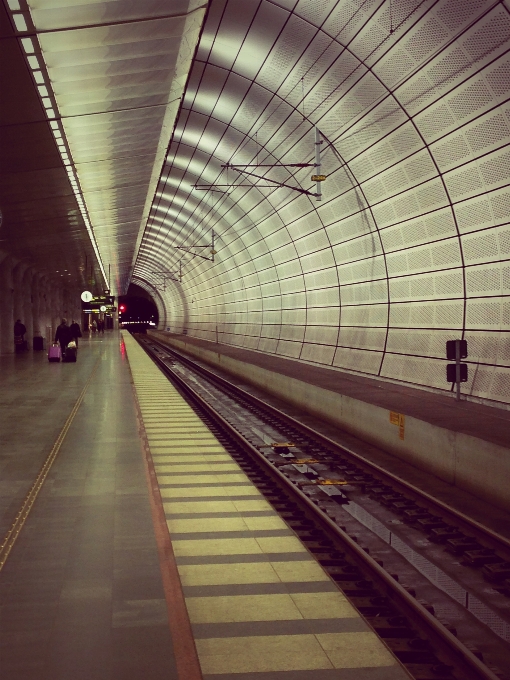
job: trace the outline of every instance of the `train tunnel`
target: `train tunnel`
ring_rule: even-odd
[[[4,0],[0,4],[0,340],[1,510],[0,585],[5,591],[1,668],[4,679],[149,678],[240,680],[510,678],[510,493],[510,4],[509,0]],[[395,595],[374,563],[344,590],[340,535],[394,566],[384,573],[407,575],[406,585]],[[409,616],[397,644],[375,624]],[[312,524],[331,545],[327,558],[311,538],[293,543]],[[434,600],[431,588],[438,588],[437,601],[418,613],[403,599]],[[217,413],[196,424],[205,402],[216,403]],[[324,500],[309,489],[312,485],[337,489]],[[458,561],[445,564],[437,546],[445,544]],[[424,638],[419,655],[401,642]],[[253,565],[261,563],[274,569],[265,581]],[[255,461],[246,464],[235,453],[243,445]],[[282,575],[291,562],[301,565],[294,577]],[[289,550],[261,545],[279,537]],[[274,484],[290,484],[278,502]],[[81,330],[61,341],[73,321]],[[46,354],[60,343],[55,366]],[[208,581],[198,567],[208,564],[213,576]],[[249,470],[260,464],[262,484]],[[398,557],[382,559],[391,544]],[[371,581],[380,589],[351,585]],[[244,553],[244,541],[260,541]]]

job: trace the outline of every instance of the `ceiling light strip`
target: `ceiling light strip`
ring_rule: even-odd
[[[88,211],[79,182],[79,178],[73,161],[56,101],[51,85],[43,55],[36,34],[26,36],[18,35],[34,80],[44,109],[75,196],[107,288],[110,286],[96,241],[94,231],[89,218]],[[32,24],[29,10],[22,11],[19,0],[7,0],[11,13],[12,19],[16,29],[19,34],[35,30],[28,27],[28,22]]]

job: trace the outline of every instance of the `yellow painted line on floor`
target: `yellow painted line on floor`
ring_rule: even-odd
[[[181,514],[219,514],[223,513],[269,511],[273,511],[272,506],[262,497],[258,499],[212,500],[205,501],[200,499],[190,501],[175,500],[169,501],[165,501],[163,505],[167,517],[172,517]]]
[[[222,446],[216,438],[206,432],[198,432],[200,433],[188,432],[188,435],[180,431],[175,432],[168,432],[169,436],[171,437],[171,441],[185,442],[189,447],[196,441],[202,443],[205,441],[208,444],[213,444],[216,446]],[[163,437],[168,433],[165,430],[161,430],[157,431],[152,431],[147,433],[147,436],[154,440]]]
[[[239,595],[216,597],[193,597],[185,598],[192,623],[227,623],[255,621],[271,621],[313,619],[335,619],[358,618],[358,613],[342,594],[338,591],[323,593],[259,594],[249,595]]]
[[[205,485],[226,483],[239,482],[241,483],[246,481],[246,477],[243,473],[231,472],[233,473],[220,474],[203,474],[199,476],[195,475],[182,474],[172,474],[173,484],[190,486],[193,485]],[[156,470],[158,474],[163,473],[175,472],[175,471],[167,469],[167,466],[156,466]]]
[[[280,562],[276,561],[266,562],[250,562],[211,564],[181,564],[178,568],[183,586],[212,586],[233,584],[237,585],[257,583],[322,582],[328,583],[330,579],[316,562],[311,560],[304,561]]]
[[[178,454],[158,453],[156,452],[152,454],[155,464],[162,458],[171,458],[173,462],[178,463],[196,462],[205,464],[210,462],[217,463],[224,461],[228,462],[230,458],[227,454],[210,454],[206,455],[198,454]]]
[[[331,662],[315,636],[302,634],[289,636],[284,635],[201,639],[196,640],[197,649],[203,675],[225,675],[245,673],[261,673],[323,670],[334,668]]]
[[[254,537],[239,538],[185,539],[179,539],[173,542],[176,556],[209,556],[255,554],[302,553],[309,553],[302,544],[295,536],[258,537],[255,533]]]
[[[183,519],[177,518],[167,519],[167,524],[171,532],[178,533],[192,533],[242,531],[246,531],[289,530],[287,525],[278,515],[270,517],[263,516],[259,517],[249,517],[235,516],[219,518],[214,517],[195,519],[189,518]]]
[[[195,438],[199,439],[206,438],[216,439],[210,436],[210,432],[205,430],[189,429],[191,428],[183,429],[182,427],[176,428],[169,426],[162,425],[161,427],[151,426],[145,427],[147,435],[154,436],[167,435],[176,438],[187,440]]]
[[[240,467],[236,464],[227,462],[221,463],[212,463],[204,464],[200,462],[189,464],[186,462],[177,463],[173,461],[171,456],[166,456],[162,455],[155,458],[154,462],[158,469],[162,468],[159,466],[165,465],[165,471],[168,467],[168,472],[173,472],[177,473],[186,472],[206,472],[239,471]]]
[[[295,535],[286,535],[290,530],[181,395],[161,379],[156,367],[133,339],[128,337],[128,354],[163,504],[163,509],[177,559],[181,582],[187,587],[211,587],[209,594],[192,592],[185,600],[192,623],[209,626],[213,636],[216,624],[275,621],[308,621],[309,630],[313,632],[313,621],[358,618],[358,614],[340,591],[314,592],[299,591],[298,584],[314,582],[328,584],[332,581]],[[197,639],[196,644],[203,675],[228,675],[282,672],[290,680],[300,671],[387,668],[392,680],[404,680],[410,677],[381,641],[370,631],[351,633],[318,633],[260,636],[239,636]],[[244,594],[227,592],[230,585],[293,583],[292,592]],[[271,536],[263,535],[272,530],[283,535]],[[224,586],[216,596],[214,586]],[[231,561],[224,563],[226,555]]]
[[[159,442],[170,442],[185,446],[206,446],[210,444],[217,446],[218,444],[217,440],[213,437],[205,433],[199,436],[195,436],[191,435],[187,436],[183,436],[181,433],[177,435],[173,435],[170,433],[161,432],[157,433],[152,433],[147,436],[151,444],[153,441],[156,445]]]
[[[200,441],[207,440],[217,442],[218,440],[209,432],[205,430],[198,432],[194,431],[192,432],[181,429],[177,430],[162,427],[157,429],[150,428],[146,430],[147,434],[154,439],[160,437],[169,435],[173,437],[174,440],[185,441]]]
[[[189,447],[174,445],[176,446],[169,445],[158,445],[150,446],[154,453],[179,454],[188,454],[192,455],[198,453],[203,455],[225,453],[225,449],[220,446],[207,446],[203,445],[199,447],[197,446]]]
[[[182,427],[183,425],[187,425],[191,428],[202,424],[202,421],[196,417],[181,417],[176,415],[170,420],[166,420],[171,424],[178,424]],[[152,416],[147,418],[148,424],[153,424],[156,422],[160,424],[166,421],[159,420]],[[145,417],[144,420],[145,423]]]
[[[161,490],[161,495],[163,499],[176,498],[187,498],[214,497],[227,498],[232,496],[236,497],[241,496],[253,496],[258,494],[255,486],[233,486],[211,487],[188,486],[186,487],[167,487]],[[160,479],[159,474],[157,479]]]
[[[285,635],[199,639],[196,642],[203,675],[251,673],[292,672],[326,669],[396,667],[392,671],[394,679],[409,677],[397,663],[389,651],[378,639],[374,633],[369,632],[347,633]]]
[[[155,448],[163,446],[170,447],[173,451],[177,448],[185,452],[200,452],[201,450],[208,451],[212,449],[216,451],[223,450],[222,448],[218,447],[217,443],[212,443],[206,439],[198,441],[183,440],[179,439],[175,440],[169,437],[157,437],[159,438],[148,437],[148,440],[151,446]]]
[[[146,423],[149,427],[157,425],[162,426],[175,426],[181,428],[183,427],[181,419],[176,417],[172,417],[167,414],[164,416],[156,417],[158,416],[145,416],[142,409],[142,415],[145,426]],[[192,422],[189,427],[196,427]]]

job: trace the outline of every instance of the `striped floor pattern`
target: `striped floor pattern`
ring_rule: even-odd
[[[279,517],[218,441],[130,335],[123,333],[135,387],[164,505],[164,509],[203,675],[208,680],[402,680],[410,676],[357,613],[283,520]]]

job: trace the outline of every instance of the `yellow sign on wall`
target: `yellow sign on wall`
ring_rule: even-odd
[[[389,417],[390,423],[399,427],[399,437],[402,441],[405,436],[405,418],[404,414],[401,414],[397,412],[389,411]]]

